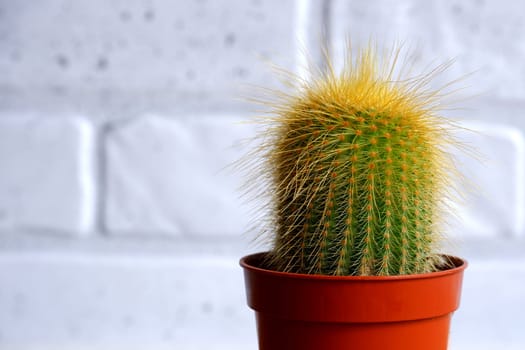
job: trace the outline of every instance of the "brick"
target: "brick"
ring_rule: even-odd
[[[64,348],[85,349],[208,349],[212,343],[213,349],[224,350],[256,349],[255,322],[253,314],[246,304],[242,274],[236,258],[207,256],[177,257],[170,255],[129,255],[110,253],[92,255],[63,252],[51,254],[41,253],[24,253],[0,254],[0,283],[10,287],[0,289],[0,306],[3,311],[0,315],[0,348],[5,349],[60,349]]]
[[[458,85],[470,85],[469,93],[486,93],[505,98],[522,98],[525,93],[525,80],[515,78],[517,73],[525,70],[525,64],[522,58],[525,54],[525,47],[515,44],[525,39],[525,27],[522,22],[522,4],[516,1],[506,0],[497,2],[473,0],[463,1],[428,1],[406,0],[399,1],[379,0],[367,1],[366,5],[356,1],[334,0],[331,12],[331,23],[332,43],[336,60],[340,64],[346,37],[351,36],[353,44],[366,44],[370,36],[388,44],[396,40],[404,42],[406,46],[415,48],[415,66],[421,68],[431,62],[440,63],[452,58],[456,60],[455,65],[442,75],[443,81],[450,81],[474,72],[476,72]]]
[[[0,229],[13,231],[20,230],[44,230],[58,231],[72,235],[86,233],[93,229],[95,200],[94,167],[93,161],[94,153],[94,135],[91,125],[81,118],[44,118],[40,116],[10,115],[0,117],[0,168],[2,172],[0,179]]]
[[[525,317],[522,311],[525,307],[525,302],[523,298],[525,287],[522,281],[525,277],[525,261],[521,259],[508,261],[503,250],[496,260],[486,260],[472,259],[468,268],[465,272],[461,302],[460,308],[454,313],[450,336],[450,350],[472,350],[477,349],[488,350],[502,348],[516,350],[522,349],[525,344],[525,335],[516,328],[525,322]],[[491,240],[484,244],[489,245],[497,240]],[[516,243],[508,240],[507,245]]]
[[[0,257],[0,285],[10,287],[0,289],[0,318],[1,330],[0,347],[7,349],[40,349],[50,350],[59,348],[90,349],[184,349],[253,350],[257,349],[254,313],[246,304],[242,274],[235,257],[200,254],[176,256],[168,252],[151,254],[122,251],[87,254],[69,249],[67,251],[41,252],[1,252]],[[492,239],[481,243],[483,250],[492,250],[492,258],[480,255],[478,250],[473,250],[467,255],[469,266],[465,273],[461,306],[454,315],[449,348],[456,350],[471,349],[499,349],[503,343],[506,349],[519,350],[525,343],[525,335],[522,331],[525,287],[522,281],[525,277],[524,242],[504,239]]]
[[[521,236],[524,232],[525,210],[525,140],[522,133],[518,129],[502,124],[477,121],[465,121],[459,124],[467,130],[457,132],[456,136],[459,142],[466,146],[468,152],[456,152],[457,166],[466,179],[467,188],[463,187],[466,200],[455,209],[459,220],[454,223],[454,231],[462,236],[469,235],[493,237],[498,235],[505,236]]]
[[[116,127],[107,134],[107,190],[106,221],[107,229],[112,233],[136,233],[182,235],[237,235],[247,228],[246,207],[240,199],[241,176],[228,167],[244,153],[241,140],[252,135],[251,127],[238,124],[239,119],[221,116],[191,118],[186,120],[171,119],[158,116],[146,116]]]
[[[3,5],[0,24],[0,84],[13,92],[12,100],[21,94],[35,103],[45,104],[45,100],[28,93],[35,90],[53,100],[59,96],[68,96],[68,100],[56,100],[57,104],[76,102],[93,109],[102,100],[106,105],[129,108],[129,102],[138,103],[146,107],[168,105],[179,110],[188,107],[226,108],[240,103],[238,97],[244,95],[248,85],[275,86],[277,80],[266,61],[271,61],[290,70],[295,70],[298,45],[296,39],[300,39],[307,45],[311,40],[298,37],[296,22],[297,6],[302,7],[304,2],[271,0],[197,1],[184,2],[167,0],[111,2],[100,0],[81,2],[70,0],[47,0],[28,6],[18,1]],[[310,5],[302,28],[316,28],[320,23],[310,21],[309,13],[317,13],[315,5]],[[17,105],[4,96],[4,104]],[[308,31],[302,30],[299,36],[308,35]]]

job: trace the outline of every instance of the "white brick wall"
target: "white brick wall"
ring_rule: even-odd
[[[458,154],[459,165],[479,190],[468,195],[466,204],[457,208],[459,219],[449,224],[456,252],[467,257],[472,265],[466,273],[464,303],[454,319],[451,350],[486,349],[524,349],[525,339],[522,334],[525,257],[525,137],[525,86],[524,5],[519,1],[416,1],[274,0],[196,1],[142,0],[126,1],[20,0],[0,3],[0,310],[0,349],[104,348],[256,349],[254,315],[246,306],[238,257],[259,248],[250,244],[248,208],[239,197],[242,176],[227,166],[246,150],[243,140],[253,135],[255,127],[238,122],[256,114],[259,108],[242,99],[253,94],[252,86],[280,87],[267,61],[302,74],[309,61],[320,62],[323,45],[327,46],[336,64],[340,65],[346,36],[357,46],[374,37],[386,43],[396,39],[416,48],[415,64],[456,58],[456,63],[441,80],[478,71],[461,84],[468,87],[457,96],[481,94],[457,105],[469,108],[443,112],[477,133],[458,133],[459,140],[481,151],[483,164]]]

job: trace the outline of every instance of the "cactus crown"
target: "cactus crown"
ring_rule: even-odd
[[[287,272],[332,275],[394,275],[420,273],[435,271],[439,258],[435,248],[439,240],[436,228],[450,183],[449,176],[454,167],[449,155],[443,148],[450,143],[448,128],[450,123],[436,114],[441,96],[440,92],[427,88],[433,73],[408,80],[395,72],[400,50],[394,50],[382,61],[378,58],[377,51],[370,47],[360,51],[354,61],[350,56],[340,75],[330,69],[308,82],[302,82],[294,95],[281,95],[282,99],[273,104],[272,115],[264,120],[267,126],[261,150],[264,158],[263,173],[271,180],[268,192],[272,193],[273,250],[269,255],[268,267]]]

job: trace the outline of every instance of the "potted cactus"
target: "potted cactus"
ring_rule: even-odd
[[[302,81],[295,95],[283,94],[274,107],[272,116],[265,119],[267,127],[259,150],[263,166],[257,168],[258,177],[269,180],[262,191],[271,194],[270,229],[273,245],[271,251],[243,257],[240,262],[244,270],[248,304],[255,310],[260,350],[358,349],[363,350],[443,350],[447,348],[450,318],[459,305],[463,271],[467,264],[463,259],[439,253],[440,234],[439,225],[452,184],[450,174],[455,173],[452,158],[444,149],[452,143],[449,131],[452,124],[436,114],[440,93],[427,88],[432,74],[414,78],[406,78],[396,72],[399,50],[393,50],[391,55],[381,58],[373,48],[360,50],[354,61],[350,56],[342,72],[337,75],[330,69],[308,82]]]

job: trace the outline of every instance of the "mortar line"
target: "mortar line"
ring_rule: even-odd
[[[311,0],[295,0],[295,25],[294,27],[296,44],[295,51],[296,56],[295,59],[295,68],[297,76],[301,79],[306,81],[309,77],[307,51],[306,53],[308,37],[309,17],[311,4]]]
[[[107,185],[107,138],[110,127],[109,123],[103,123],[97,127],[96,140],[97,147],[96,151],[97,155],[96,156],[97,161],[96,168],[96,180],[98,184],[98,191],[96,199],[96,220],[95,222],[97,233],[104,236],[107,235],[106,218]]]
[[[325,50],[326,53],[321,55],[321,62],[320,62],[322,70],[325,71],[328,66],[328,60],[330,60],[332,55],[332,31],[331,24],[332,26],[331,16],[332,4],[332,0],[324,0],[322,6],[321,29],[321,50]]]

